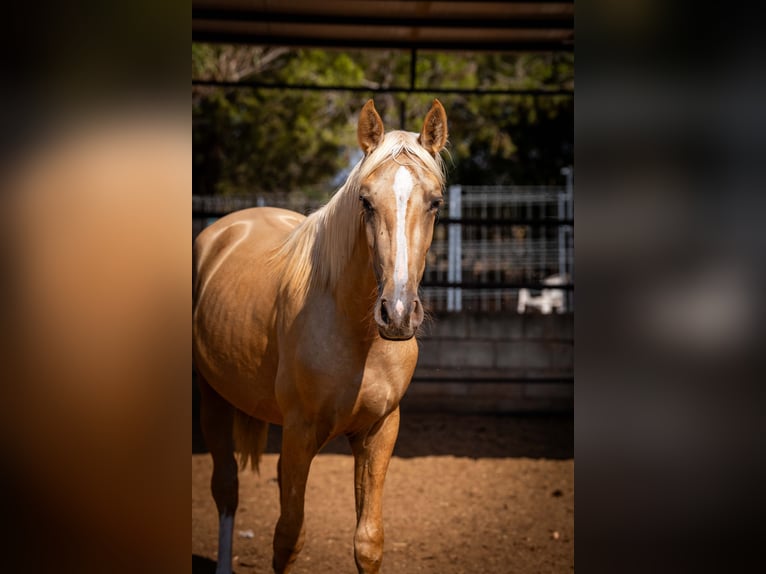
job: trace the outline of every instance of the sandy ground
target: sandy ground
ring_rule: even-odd
[[[554,573],[574,571],[574,466],[572,441],[573,417],[506,417],[403,413],[400,434],[388,474],[384,496],[385,547],[382,572],[395,573]],[[314,461],[309,479],[306,503],[306,544],[294,568],[294,573],[355,573],[352,544],[355,518],[353,487],[353,460],[344,439],[333,441]],[[260,477],[250,472],[240,472],[240,505],[235,524],[234,569],[237,573],[271,572],[271,541],[279,510],[276,471],[280,435],[278,427],[272,429]],[[192,465],[192,537],[193,573],[214,572],[217,544],[217,516],[208,487],[213,463],[196,436]],[[254,538],[244,537],[251,530]]]

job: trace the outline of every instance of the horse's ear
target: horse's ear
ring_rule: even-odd
[[[357,131],[357,136],[359,145],[366,155],[372,152],[382,141],[384,134],[384,127],[381,119],[374,106],[374,102],[371,98],[364,106],[360,114]]]
[[[443,106],[438,99],[434,99],[432,106],[425,118],[423,127],[418,139],[419,143],[433,155],[438,154],[446,145],[448,136],[447,119],[446,113]]]

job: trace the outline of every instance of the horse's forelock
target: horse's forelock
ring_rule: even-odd
[[[357,185],[368,176],[387,162],[392,160],[401,165],[418,165],[434,175],[444,187],[446,176],[444,163],[440,155],[432,156],[418,141],[418,134],[410,132],[394,131],[386,134],[381,144],[368,156],[362,161],[357,174]]]

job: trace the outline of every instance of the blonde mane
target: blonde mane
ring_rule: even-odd
[[[341,279],[361,233],[362,213],[359,197],[360,183],[387,161],[394,161],[399,164],[418,166],[435,175],[443,188],[446,180],[444,163],[440,155],[433,156],[418,143],[418,134],[404,131],[393,131],[386,134],[380,145],[353,168],[346,182],[333,196],[327,204],[309,216],[289,235],[285,241],[273,254],[270,261],[281,274],[281,286],[292,298],[303,299],[311,288],[332,289]]]

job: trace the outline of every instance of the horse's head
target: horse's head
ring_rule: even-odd
[[[443,105],[436,99],[427,114],[420,134],[397,131],[385,134],[382,121],[370,99],[361,111],[358,127],[358,141],[365,154],[360,175],[359,197],[372,263],[378,286],[378,297],[373,311],[381,337],[394,340],[406,340],[412,338],[425,316],[418,295],[418,287],[424,271],[426,255],[432,241],[435,217],[443,201],[444,176],[439,153],[447,142],[447,120]]]

